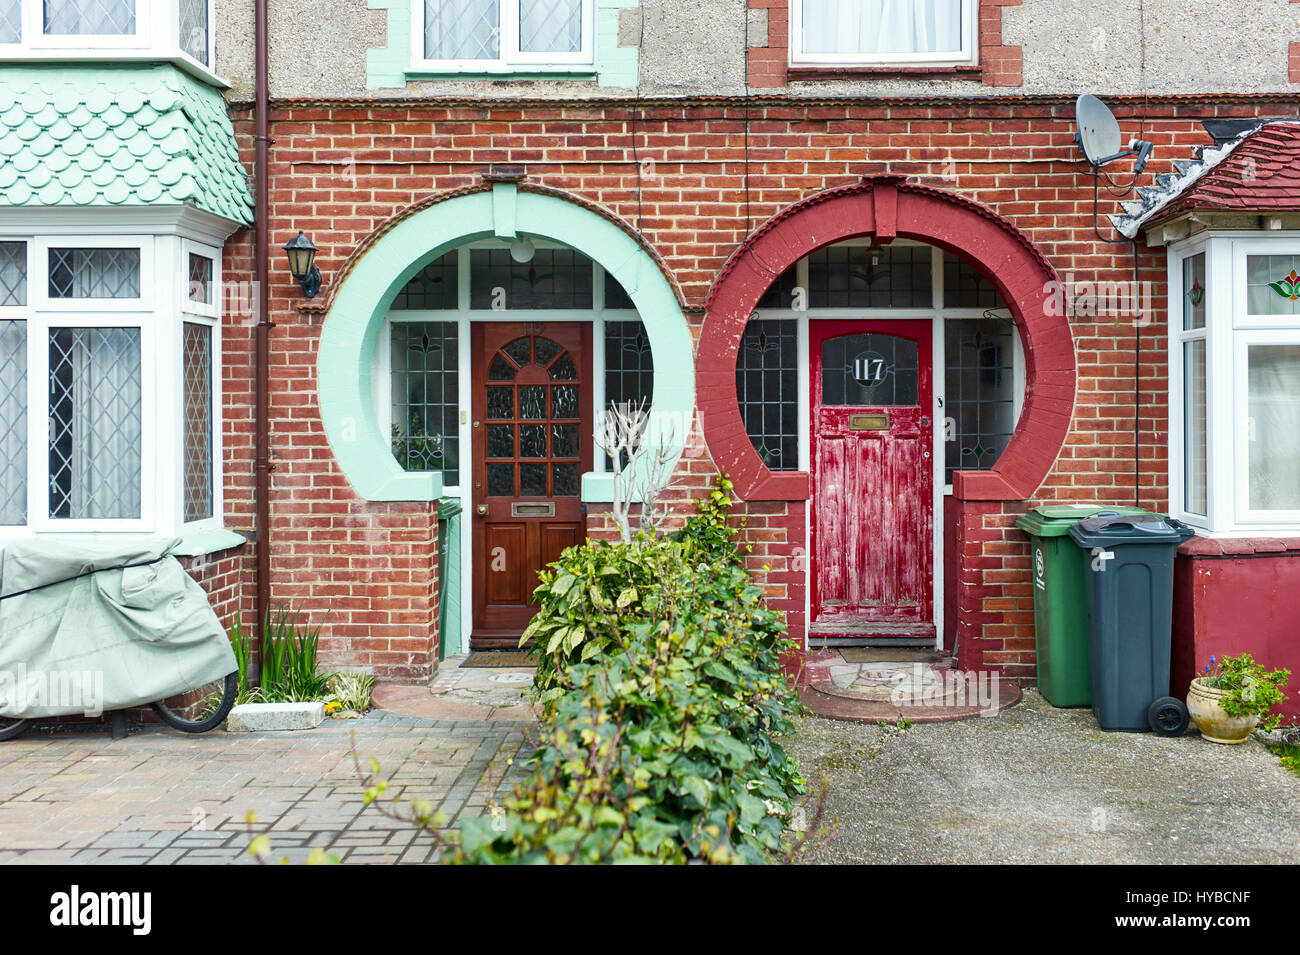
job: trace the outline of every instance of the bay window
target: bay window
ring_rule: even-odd
[[[460,72],[489,72],[565,70],[594,66],[594,0],[418,0],[412,3],[412,35],[415,46],[413,59],[419,68],[431,71]]]
[[[126,531],[174,534],[220,524],[214,359],[218,352],[219,251],[172,236],[31,236],[0,239],[0,536],[22,533]],[[172,277],[189,277],[195,256],[208,262],[199,301],[191,301],[196,289]]]
[[[936,66],[973,64],[976,60],[975,20],[978,6],[976,0],[790,0],[790,61],[793,66]]]
[[[105,52],[124,57],[135,55],[188,59],[210,71],[212,64],[212,0],[0,0],[0,58],[37,58],[41,56]]]
[[[1171,247],[1169,268],[1170,286],[1171,449],[1170,462],[1171,508],[1176,515],[1210,534],[1300,534],[1300,234],[1261,238],[1255,233],[1211,233]]]

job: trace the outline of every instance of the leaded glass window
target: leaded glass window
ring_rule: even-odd
[[[78,298],[93,298],[116,299],[140,297],[140,250],[136,248],[50,248],[49,253],[49,297],[55,299]]]
[[[528,262],[516,262],[509,249],[472,249],[470,255],[471,309],[513,310],[524,309],[591,309],[593,304],[593,271],[591,259],[571,249],[538,248]]]
[[[188,256],[188,278],[187,297],[190,302],[209,305],[213,303],[213,261],[210,257],[191,252]]]
[[[605,394],[606,408],[612,403],[649,407],[653,397],[654,369],[652,350],[644,324],[639,320],[607,321],[605,323]],[[612,460],[606,454],[606,467],[613,469]]]
[[[945,323],[945,481],[950,484],[955,470],[985,470],[994,466],[1009,442],[1016,426],[1014,358],[1015,324],[1010,319],[947,319]]]
[[[452,251],[431,262],[410,279],[398,294],[392,305],[392,309],[407,310],[421,309],[428,310],[453,310],[458,308],[458,252]]]
[[[21,16],[22,0],[0,0],[0,43],[18,43],[22,41],[21,24]]]
[[[27,304],[27,277],[26,242],[0,242],[0,307],[23,306]]]
[[[1248,255],[1246,259],[1246,281],[1247,311],[1248,315],[1300,317],[1300,253],[1296,254]]]
[[[53,518],[139,518],[141,514],[142,418],[141,341],[139,328],[56,328],[49,331],[49,515]]]
[[[27,414],[28,409],[27,382],[27,330],[25,321],[0,320],[0,525],[24,525],[27,520]]]
[[[738,402],[746,430],[757,453],[769,468],[775,470],[798,470],[798,356],[797,335],[798,323],[794,320],[757,320],[749,322],[743,335],[737,361],[736,382]]]
[[[459,485],[458,430],[459,391],[458,376],[458,336],[456,322],[393,322],[391,335],[392,401],[391,443],[394,455],[404,469],[410,471],[441,471],[446,486]]]
[[[521,52],[534,53],[576,53],[582,50],[582,0],[519,0],[519,47]]]
[[[933,297],[931,282],[932,256],[930,247],[901,245],[873,246],[839,244],[825,247],[809,255],[809,306],[815,308],[833,307],[876,308],[931,307]]]
[[[634,304],[624,288],[610,273],[604,272],[604,280],[605,310],[631,310],[635,308]]]
[[[184,520],[188,522],[213,517],[212,363],[212,329],[205,325],[187,322],[183,326],[182,380],[183,390],[183,492]]]
[[[951,308],[996,308],[1005,306],[993,282],[968,262],[946,251],[943,257],[944,283],[944,306]]]
[[[500,0],[425,0],[424,40],[425,59],[433,60],[495,60],[500,56],[501,20]]]
[[[209,30],[208,15],[208,0],[179,0],[179,45],[183,51],[204,65],[208,65]]]
[[[758,304],[758,308],[773,309],[792,309],[801,305],[796,300],[798,286],[797,273],[797,266],[793,266],[777,276],[761,298]]]
[[[44,33],[48,35],[130,35],[136,33],[136,13],[135,0],[43,0]]]

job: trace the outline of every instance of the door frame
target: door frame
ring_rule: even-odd
[[[801,459],[805,447],[808,461],[800,464],[814,477],[811,466],[814,457],[812,420],[818,406],[813,393],[821,387],[813,368],[820,366],[820,357],[813,354],[812,321],[825,333],[820,337],[823,342],[842,333],[830,329],[835,323],[846,326],[844,334],[859,333],[868,322],[874,331],[888,334],[888,326],[895,322],[924,327],[930,338],[930,354],[925,356],[918,352],[919,372],[929,361],[930,406],[928,413],[923,402],[919,405],[921,415],[931,418],[931,493],[930,585],[932,589],[930,615],[936,633],[933,641],[905,637],[843,638],[817,637],[828,646],[878,645],[903,647],[920,645],[942,647],[943,575],[942,571],[943,551],[942,514],[944,491],[942,484],[944,465],[940,454],[943,425],[935,412],[942,400],[937,375],[943,368],[943,343],[935,341],[943,332],[942,310],[927,310],[935,313],[913,317],[896,314],[887,317],[861,315],[811,316],[801,324],[801,338],[808,358],[801,366],[807,378],[805,393],[807,406],[801,425],[806,431],[806,438],[801,437]],[[812,486],[806,509],[805,534],[807,557],[805,589],[805,614],[807,642],[813,641],[811,606],[816,577],[813,508],[817,488]],[[897,309],[897,313],[917,311]]]
[[[932,324],[932,400],[934,483],[933,569],[933,617],[937,631],[932,647],[942,650],[947,620],[944,612],[946,544],[946,503],[953,490],[945,481],[944,403],[946,384],[944,371],[946,366],[944,324],[946,318],[981,318],[986,310],[982,308],[949,308],[944,305],[943,249],[932,244],[932,305],[924,308],[846,308],[807,310],[763,308],[757,311],[764,318],[796,320],[797,324],[797,370],[799,471],[809,474],[811,462],[811,357],[809,351],[809,321],[906,320],[930,320]],[[1026,375],[1023,341],[1019,333],[1014,336],[1015,418],[1020,422],[1025,393]],[[804,563],[804,621],[811,621],[811,558]],[[806,549],[812,534],[811,491],[804,507],[803,541]],[[797,286],[809,288],[807,256],[797,260]],[[858,236],[834,244],[870,245],[871,236]],[[894,241],[900,245],[924,245],[928,243],[900,238]],[[811,635],[805,626],[804,649],[810,648]]]

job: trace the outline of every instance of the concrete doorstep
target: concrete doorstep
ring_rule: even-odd
[[[226,724],[227,731],[231,733],[313,729],[324,721],[324,703],[318,702],[258,703],[236,705],[230,712]]]

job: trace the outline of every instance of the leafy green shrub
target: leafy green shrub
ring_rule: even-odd
[[[539,663],[534,690],[543,707],[544,729],[533,778],[507,802],[501,815],[465,821],[452,861],[496,863],[646,861],[762,862],[777,847],[795,796],[804,791],[804,780],[774,737],[791,731],[798,703],[781,667],[780,655],[791,648],[781,616],[765,607],[761,590],[737,562],[715,562],[695,540],[653,540],[642,537],[626,545],[590,544],[567,549],[538,590],[542,606],[533,626]]]
[[[730,512],[734,504],[731,494],[734,485],[725,474],[718,474],[715,478],[714,485],[709,494],[697,503],[697,514],[690,516],[682,529],[672,536],[678,541],[694,541],[711,560],[719,562],[738,563],[742,562],[742,545],[737,543],[738,529],[729,524]],[[751,548],[745,543],[743,550],[747,553]]]

